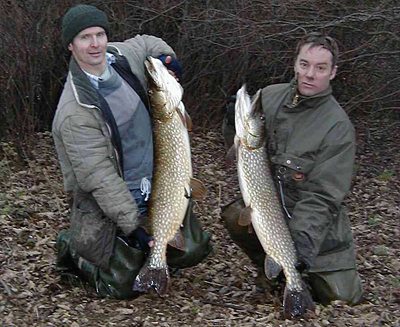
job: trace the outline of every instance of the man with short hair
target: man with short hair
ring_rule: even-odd
[[[147,96],[147,81],[144,63],[147,56],[159,58],[170,69],[170,73],[179,81],[181,77],[181,67],[172,48],[161,39],[147,35],[138,35],[123,42],[108,43],[109,25],[106,14],[95,7],[87,5],[78,5],[67,11],[62,24],[62,45],[72,53],[68,76],[57,109],[53,123],[53,135],[63,175],[65,188],[70,198],[71,208],[70,230],[59,232],[56,246],[58,253],[57,267],[61,270],[74,270],[94,286],[98,295],[120,298],[131,298],[139,295],[131,289],[135,278],[143,263],[145,256],[153,242],[146,230],[147,205],[150,197],[153,168],[153,142],[150,105]],[[195,232],[197,237],[186,243],[190,245],[185,251],[171,251],[168,256],[170,266],[182,268],[194,265],[202,261],[210,252],[209,235],[203,232],[189,205],[184,223],[185,237],[191,238]]]
[[[355,305],[361,301],[363,293],[360,279],[356,270],[354,242],[348,216],[342,204],[345,195],[349,192],[355,157],[356,145],[354,129],[348,117],[332,95],[331,80],[336,76],[338,55],[338,46],[332,38],[318,33],[312,33],[302,38],[296,48],[294,68],[295,76],[290,83],[267,86],[262,91],[262,105],[266,121],[268,153],[273,174],[290,230],[298,255],[297,269],[308,274],[308,281],[316,301],[325,304],[338,299]],[[231,237],[245,252],[259,268],[258,280],[262,279],[265,254],[255,234],[249,234],[247,227],[239,226],[238,217],[245,204],[241,199],[226,206],[222,213]],[[226,127],[223,135],[229,135]]]

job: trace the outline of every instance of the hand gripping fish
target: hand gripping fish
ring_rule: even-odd
[[[292,238],[285,219],[270,170],[266,147],[266,132],[260,98],[260,89],[251,101],[245,86],[238,90],[235,111],[235,123],[236,131],[235,142],[237,154],[237,164],[239,183],[241,191],[246,207],[242,212],[239,218],[239,224],[245,226],[251,223],[266,254],[265,265],[264,269],[266,276],[270,279],[276,278],[283,269],[286,280],[286,286],[284,295],[283,310],[285,318],[292,318],[300,315],[308,309],[314,311],[315,306],[305,284],[296,268],[297,256]]]
[[[205,188],[203,184],[192,177],[191,155],[188,132],[191,122],[182,102],[183,88],[168,72],[166,68],[159,59],[148,57],[145,64],[149,82],[149,95],[152,108],[154,143],[154,169],[152,191],[149,207],[148,226],[150,234],[154,241],[154,245],[150,250],[149,257],[135,279],[133,290],[142,292],[147,291],[152,287],[162,296],[166,293],[169,283],[169,274],[166,257],[167,245],[169,244],[180,249],[184,249],[183,238],[179,231],[188,206],[189,198],[193,197],[198,198],[204,196]]]

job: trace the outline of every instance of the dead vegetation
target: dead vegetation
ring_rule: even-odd
[[[190,1],[186,0],[150,1],[80,1],[105,10],[112,26],[110,40],[123,40],[138,33],[156,35],[167,41],[176,51],[184,69],[185,104],[199,127],[191,134],[195,173],[208,187],[207,198],[195,208],[205,229],[213,235],[214,251],[201,265],[175,273],[165,299],[151,292],[129,302],[97,298],[85,283],[74,283],[55,274],[55,237],[60,230],[68,227],[68,211],[59,168],[50,133],[35,133],[39,130],[48,130],[67,71],[68,56],[59,45],[61,19],[67,8],[77,1],[17,0],[0,2],[0,92],[2,96],[0,119],[0,325],[5,327],[46,326],[294,326],[389,326],[400,327],[400,204],[399,161],[400,125],[398,121],[400,40],[399,36],[400,8],[394,0],[366,1],[349,0],[337,1],[264,1],[244,0]],[[342,53],[339,63],[339,71],[334,83],[335,97],[353,117],[365,117],[354,121],[358,134],[359,149],[351,194],[346,200],[357,245],[357,262],[366,292],[366,302],[352,308],[338,301],[326,307],[317,306],[316,317],[308,320],[282,320],[282,289],[271,294],[258,292],[254,283],[256,272],[249,260],[230,239],[220,217],[220,207],[232,201],[239,193],[235,168],[225,166],[223,144],[218,127],[226,100],[246,81],[253,91],[268,84],[289,81],[292,75],[292,58],[295,41],[305,33],[318,30],[337,38]]]
[[[94,5],[105,11],[110,21],[110,41],[121,41],[139,34],[156,35],[172,46],[183,66],[183,85],[185,89],[185,103],[197,125],[217,127],[222,118],[224,104],[241,86],[243,82],[248,82],[250,94],[269,84],[287,82],[293,77],[293,53],[297,40],[308,32],[321,31],[337,39],[341,53],[338,73],[335,79],[334,95],[347,111],[360,115],[378,111],[399,118],[400,98],[399,84],[400,68],[400,6],[396,0],[343,0],[337,1],[293,0],[269,1],[249,0],[220,0],[210,1],[188,0],[57,0],[0,0],[0,95],[0,141],[13,141],[20,159],[30,158],[35,132],[49,130],[68,69],[69,54],[60,43],[62,17],[70,6],[79,3]]]
[[[33,158],[25,168],[15,166],[13,162],[14,151],[11,144],[1,144],[0,179],[0,325],[5,327],[44,326],[269,326],[339,326],[400,326],[400,204],[399,161],[400,124],[382,120],[371,123],[361,120],[354,121],[358,134],[359,151],[357,158],[357,171],[350,196],[346,200],[350,213],[354,235],[356,240],[358,269],[363,280],[366,293],[366,301],[352,308],[338,301],[326,307],[318,305],[315,318],[307,320],[283,320],[281,312],[282,289],[271,294],[258,292],[254,283],[256,272],[249,260],[230,239],[220,218],[220,206],[229,203],[239,192],[235,167],[225,168],[223,145],[219,130],[205,131],[198,129],[191,134],[194,159],[195,175],[205,182],[208,188],[207,198],[195,208],[205,229],[213,235],[214,251],[203,263],[195,267],[176,272],[165,299],[153,293],[146,294],[134,300],[124,301],[97,298],[92,289],[82,283],[73,283],[55,274],[55,253],[54,248],[56,233],[68,226],[68,212],[58,163],[49,133],[38,134]]]

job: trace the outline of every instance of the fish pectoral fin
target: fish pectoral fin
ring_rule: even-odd
[[[234,143],[230,148],[227,153],[226,158],[227,165],[231,165],[235,160],[237,156],[236,147],[236,146]]]
[[[251,217],[252,209],[249,205],[248,207],[245,207],[241,212],[239,216],[238,223],[241,226],[249,226],[251,223]]]
[[[167,245],[171,245],[170,246],[180,250],[183,251],[185,250],[185,243],[184,238],[182,234],[180,228],[175,234],[173,239],[167,243],[169,244]]]
[[[192,130],[193,124],[192,120],[190,116],[185,109],[185,118],[187,130],[190,131]]]
[[[187,129],[189,131],[191,131],[193,125],[192,120],[190,116],[185,109],[185,108],[182,102],[180,102],[177,108],[177,112],[183,124]]]
[[[195,178],[191,178],[189,184],[191,193],[190,196],[192,198],[199,199],[203,199],[206,193],[206,188],[204,184],[199,180]]]
[[[184,194],[185,198],[190,199],[192,195],[192,194],[191,190],[190,185],[185,185],[184,188]]]
[[[282,270],[282,266],[278,263],[271,257],[268,255],[266,255],[264,265],[264,269],[266,277],[270,280],[273,280],[277,278],[281,272]]]

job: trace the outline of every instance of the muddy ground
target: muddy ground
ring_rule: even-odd
[[[224,147],[219,131],[198,130],[191,132],[194,172],[206,185],[208,190],[205,202],[196,204],[195,209],[205,229],[212,235],[214,249],[210,256],[198,266],[183,270],[173,276],[167,296],[161,298],[152,292],[128,301],[98,298],[90,287],[83,283],[75,285],[55,274],[55,239],[58,232],[68,226],[68,211],[61,176],[50,133],[38,134],[34,157],[24,166],[14,164],[16,156],[11,144],[1,144],[0,163],[0,327],[45,326],[267,326],[400,326],[400,201],[399,164],[400,124],[382,120],[372,122],[354,121],[358,137],[358,151],[354,181],[350,195],[346,200],[352,223],[352,229],[356,240],[358,269],[365,288],[365,302],[352,308],[339,301],[325,307],[317,304],[315,316],[308,319],[284,320],[282,316],[282,288],[272,293],[260,292],[255,285],[256,270],[248,259],[230,239],[220,217],[220,207],[234,199],[239,193],[235,167],[225,168]]]

